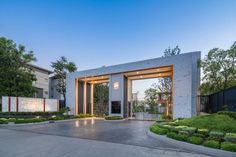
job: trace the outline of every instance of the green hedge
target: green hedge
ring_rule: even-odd
[[[229,142],[225,142],[221,143],[221,149],[229,151],[233,151],[236,152],[236,144]]]
[[[21,115],[36,116],[43,116],[46,115],[44,116],[49,115],[47,116],[54,115],[60,115],[63,113],[61,112],[0,112],[0,116],[4,116],[13,115],[11,116],[17,115]]]
[[[202,143],[203,142],[203,138],[194,136],[190,136],[192,137],[188,137],[187,142],[194,144],[198,144],[198,145]]]
[[[177,140],[182,141],[187,141],[188,137],[187,135],[182,134],[178,134],[174,132],[169,132],[168,134],[167,132],[167,137]]]
[[[207,147],[215,148],[219,149],[220,147],[220,142],[219,141],[211,140],[207,140],[202,144]]]

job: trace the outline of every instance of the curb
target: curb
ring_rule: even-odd
[[[236,153],[223,150],[217,149],[206,147],[199,145],[192,144],[180,141],[175,140],[167,137],[163,135],[160,135],[153,133],[149,130],[147,131],[147,135],[158,140],[167,142],[175,145],[181,149],[188,149],[186,150],[191,151],[207,155],[218,157],[235,157],[236,155]]]

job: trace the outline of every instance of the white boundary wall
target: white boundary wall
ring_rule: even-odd
[[[58,111],[59,109],[59,103],[57,99],[51,99],[35,98],[17,97],[13,97],[3,96],[2,99],[2,112],[9,112],[9,108],[10,108],[10,112],[17,112],[17,105],[18,107],[18,112],[51,112]],[[18,102],[18,106],[17,104]]]

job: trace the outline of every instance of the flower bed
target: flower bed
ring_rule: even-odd
[[[157,122],[150,127],[150,131],[157,134],[161,135],[165,135],[170,138],[181,141],[183,141],[194,144],[201,145],[208,147],[230,151],[236,152],[236,133],[234,132],[227,132],[227,130],[233,130],[235,126],[231,126],[231,125],[235,125],[235,119],[230,119],[232,123],[228,126],[226,128],[224,124],[221,124],[225,127],[219,126],[220,124],[216,123],[216,128],[214,128],[212,124],[208,127],[204,128],[198,128],[196,123],[195,125],[194,122],[194,118],[188,118],[190,119],[177,120],[170,122]],[[209,123],[203,115],[203,117],[199,116],[198,118],[197,116],[197,122],[200,122],[200,126],[204,125],[207,126],[207,125],[203,123],[205,122]],[[218,114],[208,115],[209,119],[213,118],[210,116],[217,117],[219,120],[219,117],[225,116],[227,117],[223,117],[223,120],[228,118],[232,118],[227,115],[222,115],[222,113]],[[202,123],[201,118],[204,118],[203,122]],[[186,123],[186,121],[190,122],[191,123]],[[228,122],[224,122],[227,123],[228,125]]]

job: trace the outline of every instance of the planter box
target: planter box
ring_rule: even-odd
[[[135,113],[135,119],[140,120],[156,120],[160,119],[161,115],[162,114],[150,114],[146,112],[139,112]]]

